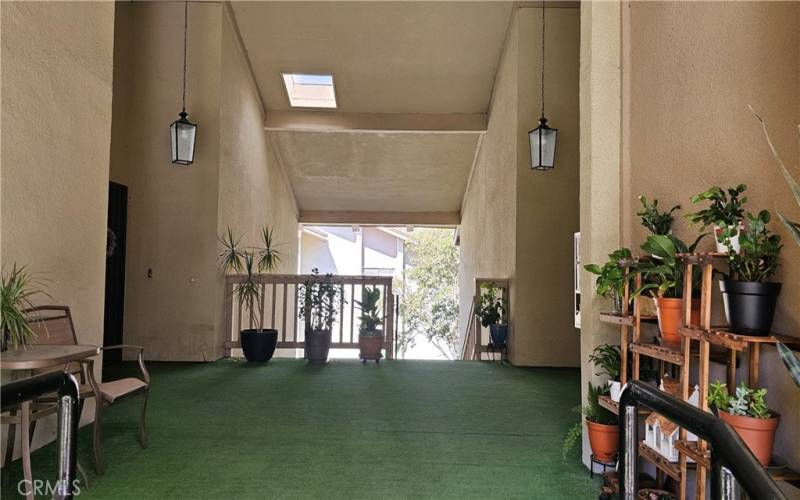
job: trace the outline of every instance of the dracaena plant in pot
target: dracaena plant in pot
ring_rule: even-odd
[[[588,386],[587,403],[583,408],[590,446],[594,456],[598,461],[609,463],[613,461],[618,449],[619,434],[617,416],[600,405],[599,396],[608,395],[608,386],[595,386],[590,382]],[[564,458],[580,439],[583,425],[577,423],[569,429],[564,439],[562,454]]]
[[[298,315],[305,321],[305,358],[312,364],[323,364],[327,362],[331,343],[332,326],[335,321],[340,305],[343,301],[342,294],[342,285],[334,283],[332,274],[320,275],[319,270],[314,267],[311,277],[300,286]]]
[[[673,235],[650,235],[640,248],[654,257],[652,261],[641,263],[637,269],[643,276],[643,285],[633,293],[637,295],[647,291],[655,301],[662,344],[672,347],[679,347],[681,337],[679,331],[682,321],[682,314],[684,283],[686,278],[684,265],[678,261],[678,253],[692,253],[705,235],[700,235],[694,243],[688,245]],[[700,325],[700,300],[692,297],[691,325]],[[693,269],[692,276],[688,277],[693,282],[692,289],[697,291],[701,276],[698,269]]]
[[[507,304],[505,298],[498,296],[498,289],[490,283],[486,283],[481,286],[481,294],[476,313],[479,316],[482,326],[490,328],[490,335],[492,342],[495,346],[501,346],[507,343],[508,325],[505,316]]]
[[[623,314],[623,308],[629,305],[623,303],[624,290],[626,282],[626,275],[624,269],[619,262],[633,257],[629,248],[621,248],[609,254],[609,260],[601,266],[597,264],[589,264],[583,267],[589,272],[598,276],[595,281],[596,292],[599,296],[610,298],[613,303],[613,312],[619,314]],[[632,274],[628,274],[627,278],[629,282]]]
[[[740,232],[740,250],[735,254],[729,242],[730,253],[728,257],[730,272],[720,283],[720,289],[723,294],[724,308],[730,329],[737,333],[753,335],[764,335],[770,332],[778,297],[783,284],[770,281],[778,266],[778,259],[782,245],[780,236],[771,233],[767,226],[770,221],[770,212],[763,210],[756,215],[747,213],[747,227]]]
[[[224,273],[234,275],[239,279],[234,283],[233,293],[249,319],[249,328],[240,330],[240,344],[246,359],[250,362],[264,363],[269,361],[274,354],[277,344],[278,330],[263,328],[263,316],[260,312],[260,306],[264,288],[258,278],[259,274],[272,272],[282,259],[273,238],[273,230],[265,226],[261,232],[261,246],[245,246],[241,244],[242,236],[236,237],[231,227],[219,237],[221,250],[219,257],[220,265]]]
[[[708,401],[709,405],[719,417],[733,427],[763,466],[768,465],[771,459],[775,433],[780,420],[780,415],[768,409],[765,400],[767,389],[749,388],[743,384],[736,388],[735,395],[730,395],[726,384],[716,381],[709,386]]]
[[[621,392],[621,383],[620,379],[621,371],[621,354],[619,346],[603,344],[596,347],[589,356],[589,361],[599,370],[595,375],[606,375],[608,379],[609,392],[612,400],[619,403]]]
[[[746,189],[746,184],[740,184],[732,188],[725,189],[714,186],[703,192],[696,195],[691,198],[692,203],[711,202],[708,207],[685,216],[692,224],[702,224],[701,230],[705,230],[709,226],[713,227],[717,252],[722,253],[727,253],[730,245],[734,252],[739,252],[739,234],[744,216],[744,210],[743,206],[747,200],[747,196],[741,197]]]
[[[382,350],[384,342],[384,330],[378,327],[383,323],[381,315],[381,290],[376,286],[370,287],[364,286],[362,290],[362,300],[354,302],[360,308],[361,314],[360,318],[361,324],[359,335],[359,341],[360,357],[365,365],[368,360],[375,360],[378,364],[382,356]]]

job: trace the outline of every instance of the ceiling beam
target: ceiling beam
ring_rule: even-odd
[[[452,226],[460,224],[460,214],[456,212],[391,212],[369,211],[309,211],[301,210],[299,219],[300,223],[321,225],[326,224],[353,224],[376,225],[409,225],[432,226]]]
[[[294,131],[359,132],[409,132],[474,133],[485,132],[487,125],[487,117],[486,113],[462,114],[410,114],[388,113],[349,113],[330,111],[294,110],[287,111],[269,110],[264,125],[265,130]]]

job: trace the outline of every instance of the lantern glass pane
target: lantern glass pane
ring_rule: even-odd
[[[185,164],[187,165],[192,163],[194,159],[194,154],[196,134],[196,125],[179,121],[175,121],[171,126],[170,135],[171,135],[172,159],[173,163]]]
[[[529,138],[531,157],[531,168],[539,170],[550,169],[554,167],[554,162],[557,134],[557,129],[551,129],[538,127],[529,133]]]

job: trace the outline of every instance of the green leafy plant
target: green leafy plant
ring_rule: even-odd
[[[575,447],[582,437],[583,427],[582,421],[578,421],[570,427],[564,437],[562,448],[562,459],[566,460],[571,450]],[[571,410],[579,415],[581,414],[581,406],[577,406]]]
[[[634,292],[634,296],[638,295],[647,290],[655,297],[675,298],[682,298],[685,275],[684,267],[678,260],[678,254],[694,252],[698,244],[706,234],[702,234],[689,246],[678,238],[672,235],[650,235],[640,248],[655,258],[651,261],[641,263],[637,270],[643,274],[645,283],[639,289]],[[697,289],[701,276],[698,270],[693,269],[693,289]]]
[[[596,375],[606,374],[612,381],[619,381],[621,366],[621,355],[619,346],[614,346],[607,344],[603,344],[596,347],[589,356],[589,360],[594,366],[600,370]]]
[[[361,313],[360,319],[361,323],[361,335],[381,335],[383,331],[376,328],[383,323],[380,313],[380,308],[381,292],[379,288],[374,286],[370,288],[365,286],[362,290],[362,301],[355,301],[355,304],[359,306]]]
[[[738,186],[725,190],[717,186],[712,187],[706,191],[692,197],[691,201],[696,204],[705,201],[711,202],[709,207],[685,216],[692,224],[702,224],[703,230],[710,226],[716,226],[722,229],[717,235],[718,242],[726,242],[738,232],[744,216],[743,205],[747,202],[747,197],[739,197],[747,188],[745,184],[739,184]]]
[[[257,330],[262,330],[261,316],[257,313],[263,292],[262,287],[258,280],[258,275],[267,272],[273,271],[281,261],[280,253],[273,239],[273,231],[265,226],[261,232],[262,241],[260,246],[254,247],[245,247],[241,245],[242,236],[236,237],[230,227],[219,238],[221,250],[218,256],[220,265],[224,273],[234,273],[243,275],[243,280],[235,285],[234,293],[242,306],[247,310],[250,321],[250,326]]]
[[[587,403],[583,408],[583,413],[586,420],[595,423],[606,425],[618,425],[618,417],[610,411],[600,405],[598,397],[609,394],[609,390],[607,386],[595,386],[589,381],[587,395]],[[582,434],[583,424],[579,422],[570,427],[565,436],[562,447],[562,457],[566,458],[571,450],[576,445]],[[579,407],[572,410],[579,413],[580,409]]]
[[[583,268],[593,274],[598,275],[595,281],[596,293],[601,296],[615,299],[615,305],[621,307],[621,299],[623,295],[626,282],[626,277],[624,269],[620,264],[620,261],[633,258],[630,249],[626,248],[621,248],[609,254],[609,260],[601,266],[597,264],[588,264]],[[634,274],[628,273],[628,282]]]
[[[765,398],[768,390],[761,388],[749,388],[743,383],[737,388],[734,396],[729,395],[727,385],[716,381],[709,386],[708,402],[710,406],[718,411],[726,412],[732,415],[741,416],[747,416],[755,418],[764,419],[770,418],[771,414],[766,405]]]
[[[776,345],[778,352],[787,369],[792,377],[796,385],[800,388],[800,355],[793,352],[784,344],[779,341]]]
[[[330,330],[336,319],[340,305],[343,301],[342,296],[342,285],[333,283],[333,276],[329,273],[322,276],[316,267],[312,271],[312,277],[308,279],[300,286],[298,316],[305,320],[306,331],[315,331]]]
[[[741,232],[739,237],[740,251],[737,253],[733,251],[730,241],[726,242],[730,253],[728,259],[732,278],[738,280],[764,282],[768,281],[776,271],[778,266],[778,259],[782,245],[780,236],[769,231],[767,225],[770,221],[770,214],[768,210],[763,210],[756,215],[747,213],[747,227]]]
[[[636,214],[641,218],[642,225],[655,235],[666,235],[670,233],[674,219],[673,212],[680,209],[680,205],[676,205],[666,212],[658,211],[658,199],[653,199],[651,204],[646,197],[640,195],[638,198],[642,205],[642,210]]]
[[[755,112],[751,106],[747,106],[761,124],[766,140],[771,152],[783,175],[798,206],[800,206],[800,185],[791,174],[783,162],[772,142],[767,129],[766,124],[762,118]],[[789,219],[779,211],[777,213],[779,219],[786,227],[799,246],[800,244],[800,223]],[[799,140],[800,138],[800,124],[797,129]]]
[[[491,325],[503,324],[506,308],[506,300],[497,294],[498,289],[490,283],[484,283],[481,287],[481,292],[480,301],[477,307],[476,313],[481,319],[482,326],[487,327]]]
[[[3,268],[0,290],[0,330],[2,334],[2,342],[4,346],[16,347],[33,343],[37,337],[30,326],[29,319],[23,312],[33,306],[32,299],[39,294],[50,296],[41,287],[41,282],[31,275],[26,266],[18,266],[14,263],[10,270]]]

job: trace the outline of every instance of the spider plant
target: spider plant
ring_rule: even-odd
[[[40,288],[41,283],[31,275],[26,266],[18,266],[15,262],[9,272],[3,268],[0,290],[0,331],[2,331],[2,345],[4,351],[8,346],[17,347],[33,343],[36,337],[24,312],[27,309],[33,307],[32,298],[40,294],[49,295]]]

